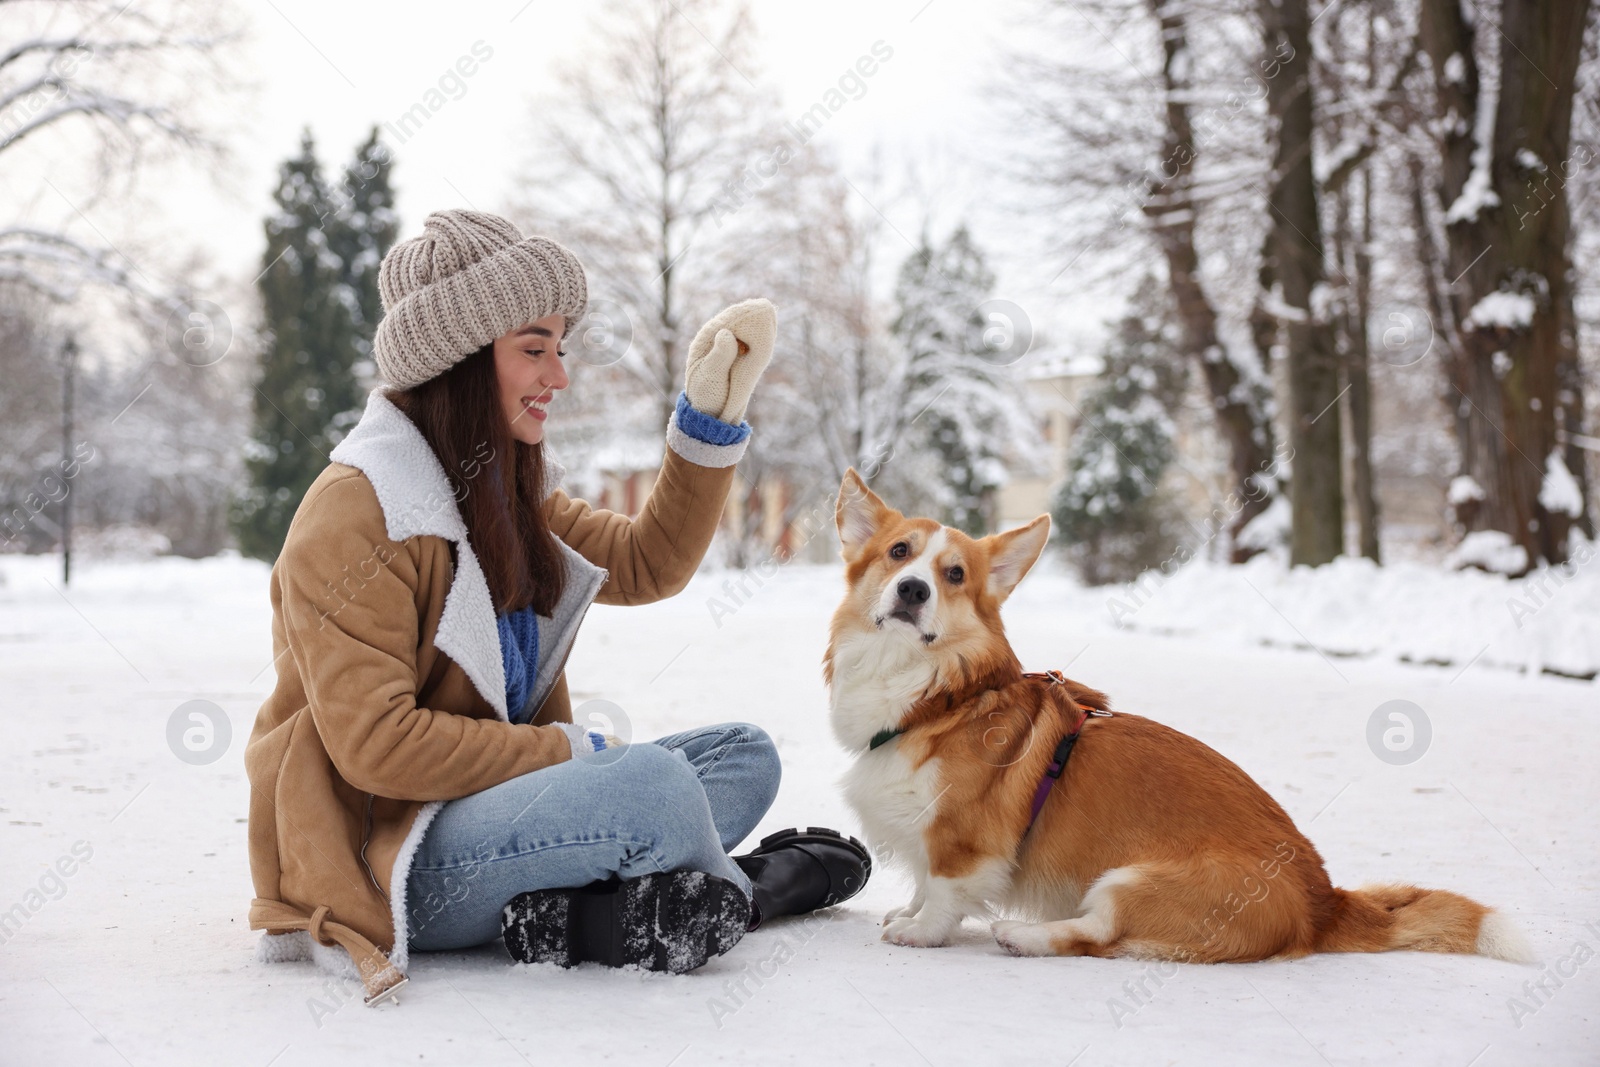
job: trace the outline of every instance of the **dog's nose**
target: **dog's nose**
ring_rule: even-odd
[[[897,595],[899,600],[909,606],[918,606],[927,602],[930,596],[930,589],[926,582],[919,578],[906,578],[899,582],[897,588]]]

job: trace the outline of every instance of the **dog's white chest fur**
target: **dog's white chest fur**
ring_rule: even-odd
[[[881,859],[908,862],[915,870],[927,868],[922,831],[935,813],[940,786],[938,760],[929,760],[916,769],[902,753],[900,741],[891,741],[874,750],[864,751],[878,732],[896,727],[907,709],[928,689],[936,672],[931,658],[898,633],[855,633],[842,638],[834,653],[830,706],[832,728],[842,744],[860,753],[842,781],[845,797],[855,811],[866,834]]]
[[[939,760],[932,759],[915,768],[892,744],[861,756],[845,775],[842,783],[846,799],[857,814],[877,861],[906,863],[919,875],[927,869],[927,852],[922,832],[935,813],[939,794]]]
[[[852,632],[842,637],[833,651],[830,716],[835,735],[850,750],[864,749],[877,732],[897,727],[906,711],[932,684],[936,670],[935,662],[905,634],[893,631]]]

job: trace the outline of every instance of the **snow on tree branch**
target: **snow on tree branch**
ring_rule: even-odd
[[[104,0],[86,0],[73,4],[7,5],[0,17],[0,173],[19,146],[55,148],[74,165],[81,165],[85,135],[100,146],[102,161],[93,173],[105,180],[133,176],[155,146],[170,146],[194,155],[220,152],[215,141],[183,112],[182,103],[193,96],[192,74],[201,73],[222,81],[215,52],[238,35],[202,5],[173,0],[150,11]],[[65,219],[58,227],[40,219],[0,216],[0,279],[17,282],[57,300],[73,300],[84,283],[111,286],[144,300],[159,298],[158,287],[110,247],[98,247],[67,235]],[[180,70],[180,60],[212,65],[208,71]]]

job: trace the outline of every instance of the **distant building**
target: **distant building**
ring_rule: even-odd
[[[659,473],[663,457],[664,442],[658,437],[624,432],[607,438],[588,459],[586,475],[581,481],[595,486],[586,498],[598,509],[614,511],[633,517],[639,514]]]
[[[1040,416],[1039,431],[1046,446],[1046,457],[1041,468],[1033,471],[1012,469],[1011,476],[999,490],[996,511],[997,529],[1003,530],[1019,526],[1050,510],[1052,493],[1065,475],[1070,442],[1081,418],[1082,400],[1103,371],[1103,363],[1098,356],[1060,355],[1041,359],[1026,371],[1025,391]]]
[[[770,554],[781,560],[809,548],[805,558],[816,560],[831,558],[831,537],[816,537],[818,526],[824,519],[831,528],[834,485],[825,493],[818,488],[807,501],[783,475],[768,471],[754,485],[743,472],[738,473],[722,515],[720,530],[737,538],[762,555]],[[614,426],[583,459],[581,469],[569,470],[565,486],[568,494],[588,500],[595,508],[618,512],[634,518],[639,515],[660,472],[665,444],[657,435],[616,430]]]

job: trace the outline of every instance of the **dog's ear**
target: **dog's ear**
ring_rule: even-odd
[[[1041,515],[1025,526],[981,539],[989,560],[987,591],[1002,603],[1038,559],[1049,538],[1051,521],[1048,515]]]
[[[842,481],[836,504],[836,523],[842,547],[842,556],[848,563],[858,558],[866,544],[895,512],[868,488],[854,467],[848,469]]]

